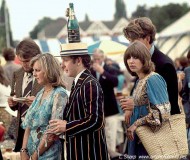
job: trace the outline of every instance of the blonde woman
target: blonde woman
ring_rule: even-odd
[[[49,159],[53,160],[57,160],[61,159],[61,151],[62,151],[60,139],[50,134],[45,134],[48,127],[49,120],[54,119],[62,119],[63,111],[67,101],[67,96],[65,88],[65,84],[62,79],[62,75],[60,66],[58,61],[50,54],[46,53],[47,54],[38,55],[34,57],[31,61],[31,65],[33,68],[33,74],[36,79],[40,85],[43,85],[43,89],[38,93],[35,99],[31,105],[28,111],[22,124],[22,126],[25,130],[25,132],[21,152],[21,159],[27,159],[31,158],[33,160],[45,160]]]

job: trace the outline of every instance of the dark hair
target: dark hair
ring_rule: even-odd
[[[14,61],[15,57],[14,49],[12,48],[5,48],[2,50],[3,56],[4,57],[6,61]]]
[[[152,61],[151,60],[151,56],[149,51],[145,45],[141,42],[140,41],[136,41],[134,42],[129,46],[128,47],[124,54],[124,63],[127,69],[132,76],[137,76],[137,74],[133,72],[129,69],[129,67],[127,63],[127,60],[131,58],[131,57],[135,57],[141,61],[143,65],[142,72],[145,74],[151,73],[150,72],[155,70],[155,67]]]
[[[188,61],[190,61],[190,49],[187,54]]]
[[[0,68],[0,83],[6,86],[8,86],[10,84],[8,78],[7,78],[3,69],[1,65]]]
[[[81,57],[82,61],[83,64],[85,68],[89,69],[91,64],[91,60],[90,55],[78,55],[76,56],[70,56],[70,57],[73,61],[75,64],[76,59],[80,57]]]
[[[183,56],[179,58],[179,62],[182,67],[182,69],[186,68],[187,67],[189,63],[188,62],[188,58]]]
[[[31,58],[39,54],[41,54],[41,52],[39,46],[31,39],[24,39],[24,40],[20,42],[16,48],[16,55],[17,55],[25,59]]]
[[[146,17],[141,17],[139,18],[138,18],[131,20],[127,26],[123,30],[124,36],[128,39],[132,40],[132,41],[136,40],[140,38],[144,38],[143,39],[147,36],[150,36],[150,42],[148,43],[152,44],[155,39],[156,29],[156,28],[150,19]]]

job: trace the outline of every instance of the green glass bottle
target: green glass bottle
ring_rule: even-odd
[[[68,33],[68,39],[69,43],[73,43],[80,42],[80,36],[79,25],[75,15],[74,8],[74,7],[73,3],[69,3],[69,8],[68,21],[67,25]]]

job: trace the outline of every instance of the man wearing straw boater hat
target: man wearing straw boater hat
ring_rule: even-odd
[[[83,43],[71,43],[67,44],[61,44],[61,51],[60,55],[62,59],[62,67],[66,73],[70,77],[74,77],[73,85],[72,86],[70,95],[69,100],[64,110],[63,116],[63,120],[50,120],[50,132],[59,133],[64,133],[65,135],[66,146],[65,147],[67,160],[73,159],[84,160],[105,160],[109,159],[107,150],[106,141],[104,130],[104,113],[103,104],[104,98],[102,89],[99,83],[91,74],[89,70],[90,64],[90,57],[87,48],[87,44]]]

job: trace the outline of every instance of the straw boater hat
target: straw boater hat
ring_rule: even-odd
[[[89,55],[88,52],[88,48],[86,43],[69,43],[65,44],[61,44],[60,58],[61,57],[68,56],[83,55]]]

